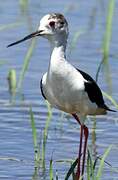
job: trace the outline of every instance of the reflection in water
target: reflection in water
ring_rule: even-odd
[[[35,167],[34,170],[33,177],[32,175],[32,180],[39,180],[40,178],[39,172],[39,168]]]

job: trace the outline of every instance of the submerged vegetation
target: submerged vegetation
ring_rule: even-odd
[[[41,176],[48,174],[48,179],[53,180],[60,180],[60,172],[54,168],[55,164],[59,164],[63,163],[68,165],[68,169],[64,176],[65,180],[71,179],[75,180],[75,176],[77,161],[76,156],[74,160],[66,159],[58,160],[53,159],[53,151],[50,155],[50,160],[48,163],[46,160],[46,148],[48,148],[47,144],[48,140],[48,134],[50,130],[50,126],[52,118],[52,111],[50,106],[46,101],[47,113],[47,119],[45,119],[45,127],[39,139],[38,133],[39,133],[38,129],[36,125],[35,117],[35,113],[33,113],[33,107],[32,103],[29,103],[29,115],[31,123],[34,151],[34,173],[32,177],[33,180],[39,179],[39,171],[41,171]],[[112,167],[112,162],[108,163],[106,159],[112,149],[113,145],[110,145],[101,156],[94,154],[93,149],[94,144],[96,140],[96,117],[93,121],[92,142],[92,146],[88,145],[88,149],[86,167],[85,179],[90,180],[100,180],[104,172],[104,167],[108,167],[110,171],[118,173],[118,169]],[[109,64],[110,50],[110,46],[112,34],[112,27],[114,14],[115,0],[109,0],[108,3],[106,21],[104,35],[102,45],[102,58],[98,65],[98,69],[96,69],[96,81],[98,81],[99,75],[102,69],[105,75],[106,83],[109,87],[111,94],[112,87],[112,83],[111,72]],[[17,72],[14,68],[10,68],[8,74],[8,84],[9,90],[11,97],[10,102],[15,102],[15,98],[17,97],[17,93],[23,94],[23,85],[26,74],[28,70],[32,55],[36,46],[36,39],[33,39],[30,43],[24,58],[24,62],[21,68],[21,70],[18,77]],[[69,47],[69,51],[68,55],[70,56],[77,45],[77,43],[81,35],[87,34],[92,28],[94,28],[96,22],[95,18],[97,9],[95,6],[92,10],[92,15],[88,30],[79,30],[75,32],[73,36]],[[27,21],[29,21],[29,17],[28,11],[30,4],[30,0],[19,0],[20,9],[23,16],[26,16]],[[23,23],[20,18],[18,22],[17,22],[6,25],[0,27],[0,31],[8,29],[11,30],[17,27],[17,28]],[[112,105],[116,109],[118,109],[118,104],[112,96],[112,95],[106,92],[103,92],[104,97],[109,100]],[[65,12],[68,13],[73,10],[73,6],[68,6],[68,8],[65,8]],[[5,64],[1,59],[0,65]],[[49,167],[47,172],[46,166]],[[29,25],[30,30],[31,25]],[[83,177],[79,178],[82,179]]]

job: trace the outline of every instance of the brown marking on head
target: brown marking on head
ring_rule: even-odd
[[[54,13],[49,15],[51,16],[47,19],[53,19],[51,18],[56,19],[63,25],[64,23],[68,25],[67,21],[64,16],[65,15],[63,15],[59,13]]]

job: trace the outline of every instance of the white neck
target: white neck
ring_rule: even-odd
[[[50,41],[51,47],[51,55],[50,59],[51,57],[50,61],[49,66],[48,72],[49,71],[56,66],[59,66],[59,63],[63,61],[65,61],[65,56],[66,56],[65,52],[66,50],[67,38],[64,39],[66,40],[62,39],[57,40],[53,39],[53,41]]]
[[[56,60],[57,61],[60,60],[65,59],[65,55],[66,47],[63,45],[58,45],[60,46],[55,46],[51,48],[51,62],[52,60],[54,64]]]

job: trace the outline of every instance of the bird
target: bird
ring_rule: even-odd
[[[22,39],[8,45],[8,47],[15,45],[32,38],[37,37],[41,37],[46,38],[49,42],[51,46],[51,52],[49,64],[47,71],[42,77],[40,83],[40,87],[42,95],[52,106],[73,116],[80,125],[80,140],[78,157],[78,161],[76,175],[76,179],[79,180],[80,176],[84,176],[86,155],[87,143],[89,132],[88,128],[85,124],[85,120],[88,115],[105,115],[109,111],[116,112],[111,109],[105,104],[101,90],[95,81],[90,75],[83,71],[77,68],[73,65],[69,63],[66,57],[66,49],[69,32],[69,28],[68,23],[66,19],[63,14],[59,13],[50,13],[45,15],[41,18],[38,30],[26,36]]]

